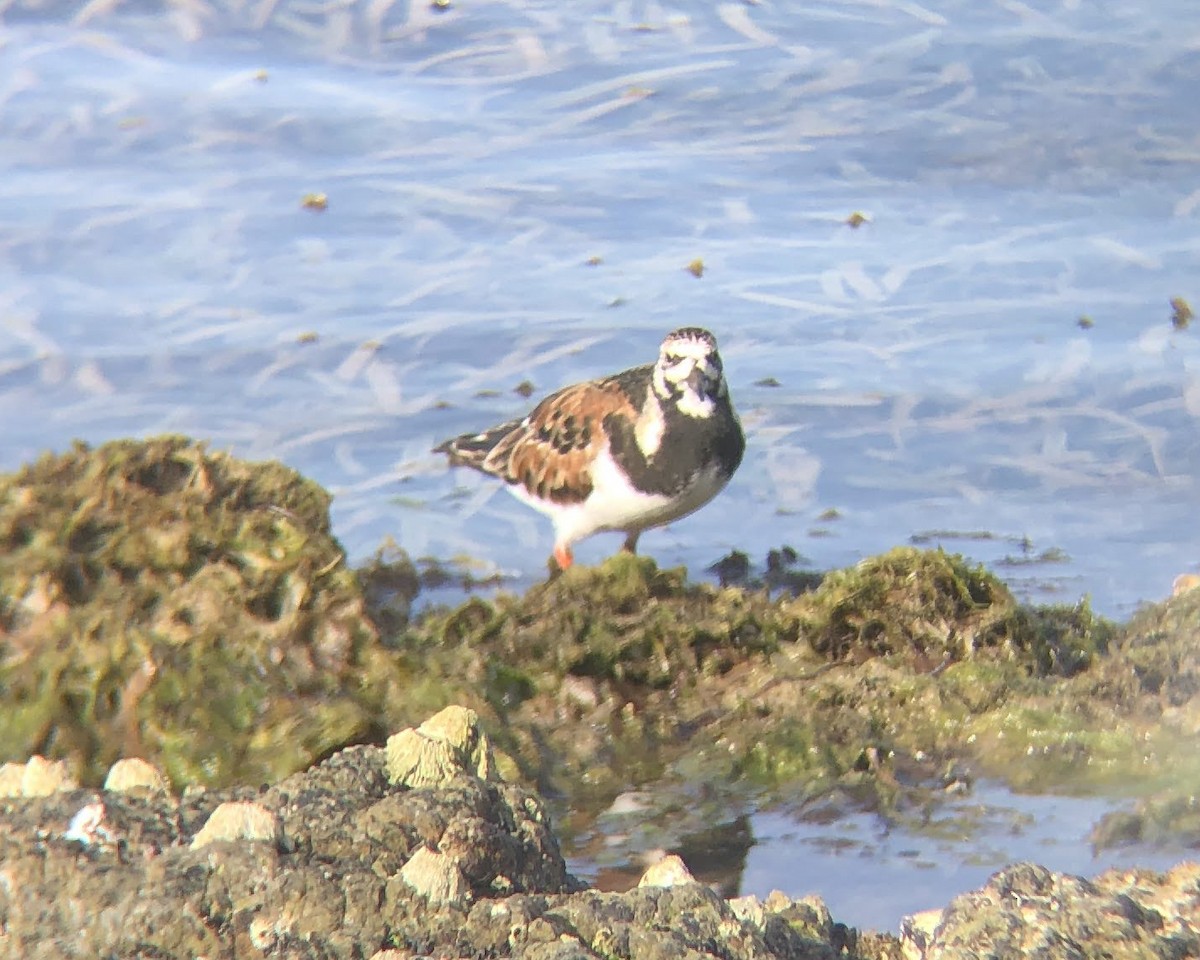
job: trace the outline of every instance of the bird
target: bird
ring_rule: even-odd
[[[674,330],[663,339],[656,361],[609,376],[567,386],[543,398],[528,415],[477,433],[464,434],[439,444],[433,452],[447,454],[451,466],[466,466],[502,480],[513,496],[551,518],[555,534],[552,557],[560,572],[574,563],[572,545],[600,531],[625,532],[623,550],[635,554],[640,533],[689,515],[711,501],[727,484],[744,458],[745,436],[731,400],[715,336],[703,328],[690,326]]]

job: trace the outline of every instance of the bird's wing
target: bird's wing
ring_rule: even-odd
[[[509,483],[522,485],[532,496],[562,504],[580,503],[590,495],[593,485],[591,467],[608,445],[606,422],[609,417],[627,417],[632,423],[639,414],[618,377],[569,386],[547,397],[529,415],[500,437],[480,465],[480,469],[500,477]]]

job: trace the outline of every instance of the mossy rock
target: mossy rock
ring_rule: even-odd
[[[1030,673],[1069,675],[1085,667],[1094,653],[1105,646],[1111,631],[1085,607],[1031,609],[1019,606],[1005,585],[990,571],[944,551],[902,547],[826,575],[817,589],[794,600],[787,608],[799,617],[803,633],[815,652],[829,659],[862,662],[877,655],[901,659],[918,673],[983,656],[1019,660]]]
[[[418,680],[410,694],[428,710],[452,701],[470,705],[488,719],[499,750],[515,763],[524,777],[546,789],[604,790],[653,776],[669,756],[695,718],[694,704],[707,699],[709,686],[730,674],[767,665],[774,651],[799,640],[799,620],[762,593],[687,583],[684,570],[660,570],[651,559],[620,553],[596,567],[575,567],[518,597],[502,595],[490,602],[475,597],[453,610],[430,611],[410,625],[397,647]]]
[[[659,570],[652,560],[621,553],[594,568],[576,567],[518,597],[500,596],[493,602],[473,598],[452,611],[431,613],[417,621],[407,638],[409,647],[424,650],[469,648],[488,667],[505,666],[492,674],[501,684],[529,689],[530,673],[560,680],[568,675],[622,683],[650,690],[695,684],[701,676],[722,674],[748,658],[765,656],[782,644],[798,639],[798,620],[762,595],[687,583],[685,570]]]
[[[83,783],[99,783],[112,760],[136,754],[159,764],[176,785],[274,781],[345,744],[382,738],[454,702],[477,711],[503,772],[582,803],[685,769],[693,782],[744,780],[809,795],[828,788],[855,792],[892,776],[890,757],[929,757],[928,764],[974,751],[1015,763],[1048,746],[1065,768],[1112,755],[1139,732],[1128,724],[1112,730],[1099,712],[1117,692],[1134,699],[1127,663],[1146,664],[1139,677],[1163,690],[1168,704],[1188,694],[1194,673],[1184,659],[1150,659],[1151,634],[1123,646],[1124,666],[1109,667],[1111,629],[1085,607],[1023,609],[993,575],[950,554],[903,548],[827,576],[818,591],[776,599],[766,591],[689,583],[683,570],[661,570],[649,559],[620,554],[594,568],[578,567],[521,595],[470,599],[456,608],[408,615],[417,574],[404,556],[377,560],[357,578],[330,532],[327,493],[279,463],[249,464],[177,436],[72,449],[0,480],[0,761],[36,754],[69,759]],[[1067,705],[1058,680],[1075,674],[1072,691],[1104,694]]]
[[[301,768],[324,753],[367,735],[374,708],[360,681],[365,672],[378,667],[375,630],[364,612],[357,582],[330,530],[327,492],[280,463],[247,463],[179,436],[124,441],[47,456],[0,481],[0,685],[5,708],[0,714],[0,758],[21,760],[34,753],[70,759],[84,782],[100,782],[108,766],[122,755],[141,755],[159,762],[176,784],[273,780]]]
[[[830,575],[814,593],[777,599],[765,591],[689,583],[683,570],[659,570],[651,559],[620,554],[593,568],[578,567],[521,595],[469,600],[453,610],[429,611],[412,623],[394,645],[416,681],[407,695],[428,711],[456,701],[479,710],[503,757],[540,789],[603,802],[616,790],[686,768],[702,779],[742,779],[752,785],[812,795],[834,788],[858,795],[886,785],[875,776],[890,757],[922,757],[928,773],[951,758],[976,755],[970,740],[996,716],[1029,700],[1032,710],[1043,710],[1058,678],[1083,671],[1106,648],[1113,628],[1086,608],[1025,608],[992,573],[939,550],[898,549]]]

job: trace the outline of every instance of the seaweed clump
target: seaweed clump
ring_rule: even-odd
[[[118,756],[139,756],[156,761],[176,785],[275,781],[348,744],[369,742],[455,702],[475,711],[493,746],[498,770],[582,806],[605,804],[630,785],[676,778],[692,791],[700,783],[724,806],[731,782],[803,798],[842,792],[894,807],[898,785],[936,782],[947,765],[970,760],[983,772],[1031,783],[1088,770],[1120,774],[1147,726],[1166,708],[1188,726],[1196,673],[1185,660],[1155,655],[1157,630],[1110,651],[1114,629],[1087,608],[1023,608],[993,574],[945,552],[902,548],[826,576],[815,592],[774,598],[769,591],[691,583],[683,570],[661,570],[649,559],[621,554],[594,568],[578,567],[519,596],[473,597],[454,609],[410,610],[424,575],[398,550],[352,572],[330,531],[327,493],[279,463],[249,464],[178,436],[75,448],[0,479],[0,760],[68,758],[80,783],[97,783]],[[1159,710],[1141,709],[1148,688],[1164,691]]]
[[[329,494],[280,463],[248,463],[177,435],[144,440],[120,440],[93,449],[81,443],[62,455],[47,455],[13,474],[0,476],[0,695],[0,758],[20,760],[32,754],[69,758],[84,782],[96,782],[119,755],[155,756],[177,784],[275,780],[368,733],[372,710],[355,683],[378,637],[363,610],[358,584],[329,528]]]
[[[455,609],[426,612],[390,642],[414,682],[405,690],[407,703],[428,711],[458,701],[476,709],[494,735],[500,768],[554,794],[569,793],[573,804],[604,803],[624,787],[677,774],[710,784],[737,782],[812,797],[846,789],[875,806],[892,804],[900,767],[907,782],[939,782],[946,764],[970,758],[1001,776],[1003,764],[1024,762],[1027,747],[1053,736],[1077,746],[1096,730],[1100,750],[1108,731],[1054,705],[1064,677],[1084,672],[1107,647],[1113,628],[1086,608],[1030,608],[1019,605],[995,574],[942,551],[899,548],[848,570],[830,572],[814,592],[775,600],[768,591],[689,583],[683,570],[659,570],[650,559],[618,554],[596,568],[575,568],[519,597],[473,598]],[[1002,717],[1005,732],[998,750],[993,731]],[[974,742],[990,745],[982,758]],[[1046,715],[1057,720],[1047,734]]]
[[[814,651],[832,660],[859,662],[878,656],[902,659],[917,673],[980,657],[1016,661],[1030,674],[1071,676],[1087,666],[1096,652],[1105,650],[1112,631],[1104,629],[1086,608],[1030,608],[1019,605],[1002,581],[981,565],[972,565],[959,556],[936,550],[899,547],[851,567],[826,574],[818,588],[789,605],[800,614],[803,630]]]
[[[475,597],[455,609],[430,611],[413,623],[394,645],[415,679],[406,696],[427,711],[451,702],[464,702],[492,720],[501,765],[552,791],[605,793],[658,774],[676,748],[696,732],[697,714],[710,708],[709,691],[736,676],[767,666],[776,651],[799,640],[799,620],[764,594],[687,583],[684,570],[660,570],[651,559],[620,553],[594,568],[576,567],[518,597],[501,595],[491,602]]]

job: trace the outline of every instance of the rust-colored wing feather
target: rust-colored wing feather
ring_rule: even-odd
[[[586,499],[592,491],[591,464],[608,442],[604,427],[605,418],[615,414],[635,420],[638,414],[628,395],[615,378],[567,387],[547,397],[523,420],[501,438],[480,464],[480,468],[514,484],[520,484],[533,496],[561,504],[579,503]]]

